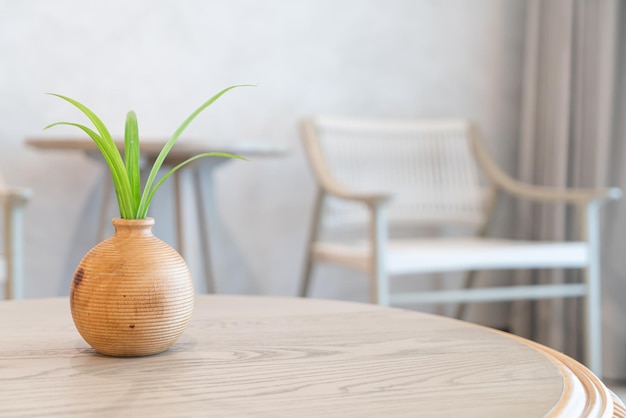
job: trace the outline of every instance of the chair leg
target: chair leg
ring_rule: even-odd
[[[306,248],[306,257],[302,279],[300,284],[299,295],[301,297],[307,297],[310,291],[312,273],[313,271],[313,245],[317,240],[319,233],[322,210],[324,198],[324,193],[319,189],[316,194],[314,206]]]
[[[370,302],[376,304],[386,306],[390,306],[390,290],[389,275],[387,269],[386,251],[387,239],[386,207],[382,206],[371,206],[372,215],[370,222],[370,240],[372,244],[371,252],[370,279]]]
[[[370,278],[370,303],[379,305],[384,306],[389,306],[390,304],[389,278],[387,273],[381,269],[376,269],[378,270],[371,273]]]
[[[466,273],[464,279],[462,286],[463,289],[470,289],[474,287],[477,271],[473,270]],[[458,319],[462,320],[465,315],[467,308],[467,303],[461,302],[457,304],[457,309],[455,317]]]
[[[589,252],[589,263],[587,267],[584,271],[584,278],[587,288],[587,293],[584,299],[584,317],[585,321],[584,334],[584,363],[593,373],[600,377],[602,373],[602,330],[601,307],[601,290],[599,246],[599,228],[598,224],[599,212],[599,206],[597,202],[592,202],[587,205],[585,212],[585,233],[588,244]]]
[[[585,272],[587,287],[587,295],[583,298],[584,304],[584,316],[585,324],[583,336],[584,340],[584,362],[589,369],[600,378],[602,371],[602,333],[600,290],[598,284],[599,278],[594,268],[590,266]]]
[[[481,226],[476,235],[480,237],[485,237],[489,230],[493,221],[493,213],[501,194],[500,190],[492,186],[489,191],[485,204],[486,222]],[[464,289],[470,289],[474,287],[477,273],[476,271],[470,271],[465,275],[462,287]],[[462,320],[465,315],[467,307],[467,303],[462,302],[457,305],[456,318]]]
[[[6,255],[6,268],[5,299],[21,299],[24,297],[23,286],[23,244],[22,240],[23,234],[23,215],[21,203],[10,202],[4,207],[5,217],[4,222],[5,232],[4,243]]]
[[[313,269],[313,259],[311,251],[309,249],[306,256],[307,258],[305,264],[301,285],[299,292],[299,297],[308,297],[310,290],[311,284],[311,280]]]

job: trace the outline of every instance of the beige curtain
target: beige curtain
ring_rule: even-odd
[[[620,38],[624,39],[624,5],[617,0],[530,0],[528,7],[521,129],[518,175],[521,180],[537,184],[568,187],[624,186],[620,181],[621,172],[609,169],[626,164],[626,158],[618,159],[616,154],[622,149],[623,129],[615,123],[624,116],[618,114],[625,98],[618,87],[622,84]],[[604,377],[626,377],[626,359],[617,360],[618,356],[626,357],[625,335],[617,330],[616,315],[626,316],[625,292],[615,293],[617,283],[624,282],[624,266],[620,269],[619,260],[626,258],[616,250],[626,244],[626,213],[617,211],[615,207],[608,207],[602,211],[603,225],[603,265]],[[565,301],[518,302],[513,304],[511,326],[513,332],[529,337],[580,359],[582,354],[578,325],[581,321],[581,305],[578,299]],[[520,238],[549,239],[576,239],[578,231],[571,228],[576,215],[570,208],[520,203],[518,207],[518,234]],[[564,271],[548,272],[521,272],[519,282],[564,282],[581,279],[578,272]],[[622,238],[613,227],[619,221],[623,228]]]
[[[608,207],[605,214],[606,222],[603,257],[604,272],[606,279],[603,284],[604,292],[603,312],[604,316],[604,339],[606,346],[604,355],[606,366],[604,372],[604,377],[622,380],[626,379],[626,325],[626,197],[621,201]],[[613,143],[610,152],[610,157],[607,162],[609,169],[609,183],[617,185],[626,191],[626,5],[622,0],[616,15],[619,23],[618,30],[616,56],[616,74],[614,86],[615,102],[614,100],[615,116],[612,126],[613,130]]]

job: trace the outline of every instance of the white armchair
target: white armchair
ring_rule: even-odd
[[[5,299],[19,299],[23,297],[23,209],[25,205],[29,200],[32,194],[29,189],[18,187],[6,187],[0,177],[0,203],[3,214],[3,222],[2,226],[3,238],[3,247],[4,253],[0,258],[0,282],[4,281],[5,288],[4,295]]]
[[[476,128],[469,122],[461,120],[379,120],[333,117],[319,117],[302,122],[304,144],[318,187],[301,291],[303,297],[309,293],[313,264],[317,261],[337,264],[360,270],[369,276],[370,302],[383,305],[403,305],[452,302],[460,303],[552,298],[581,297],[585,299],[585,363],[597,374],[601,369],[600,271],[599,261],[598,210],[600,202],[621,197],[620,189],[582,190],[548,188],[521,183],[506,175],[487,155]],[[576,242],[540,242],[485,238],[486,225],[500,191],[534,201],[570,203],[579,210],[582,238]],[[459,289],[405,293],[391,293],[389,277],[412,274],[497,269],[527,269],[531,268],[579,268],[584,270],[584,281],[580,283],[479,288],[468,286]],[[396,239],[389,235],[390,224],[434,226],[469,225],[476,234],[460,238],[424,238]],[[358,242],[329,242],[320,239],[320,227],[364,220],[368,226],[368,239]],[[357,212],[354,206],[338,205],[336,199],[356,203],[368,209]],[[479,168],[485,173],[489,185],[481,186]]]

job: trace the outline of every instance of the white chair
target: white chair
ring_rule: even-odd
[[[0,206],[3,213],[3,223],[1,227],[3,235],[3,244],[4,256],[0,258],[0,282],[4,280],[5,288],[4,295],[5,299],[23,299],[23,209],[25,205],[29,200],[32,192],[28,189],[19,187],[6,187],[0,176]]]
[[[552,298],[581,297],[585,298],[585,363],[597,374],[601,369],[601,337],[598,208],[603,200],[620,198],[620,189],[587,190],[557,189],[526,184],[515,180],[500,170],[488,156],[479,138],[478,131],[471,123],[461,120],[379,120],[333,117],[318,117],[302,122],[304,144],[318,187],[302,285],[301,296],[307,296],[310,287],[313,263],[317,261],[338,264],[359,270],[369,275],[370,302],[382,305],[406,305],[426,303],[460,303]],[[580,242],[540,242],[493,239],[484,237],[490,213],[501,190],[532,201],[573,203],[580,215],[582,237]],[[580,268],[584,270],[584,283],[473,288],[405,293],[391,293],[389,277],[409,274],[498,269],[527,269],[531,268]],[[427,226],[470,225],[476,234],[462,238],[424,238],[396,239],[388,232],[393,225],[418,225]],[[364,220],[368,232],[365,240],[353,242],[336,242],[319,239],[321,230],[327,231],[329,226]],[[490,184],[481,186],[479,166]],[[355,201],[358,207],[338,203]]]

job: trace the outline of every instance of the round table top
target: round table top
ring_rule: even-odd
[[[198,295],[192,321],[180,340],[166,352],[149,357],[115,358],[99,355],[84,342],[73,326],[67,298],[0,302],[0,416],[243,416],[266,417],[289,416],[339,417],[362,416],[520,417],[559,416],[619,416],[625,409],[590,371],[566,356],[519,338],[461,321],[411,311],[353,303],[322,300],[250,296]]]
[[[208,152],[227,152],[249,157],[271,157],[284,155],[289,151],[285,147],[261,141],[249,141],[241,142],[202,140],[180,138],[168,154],[167,161],[171,163],[181,161],[198,154]],[[26,138],[26,144],[35,148],[53,150],[69,150],[80,151],[99,156],[100,152],[96,144],[85,135],[80,137],[62,137]],[[141,155],[149,160],[153,160],[158,156],[168,138],[162,139],[147,138],[141,140]],[[124,151],[124,139],[115,139],[115,143],[120,151]]]

